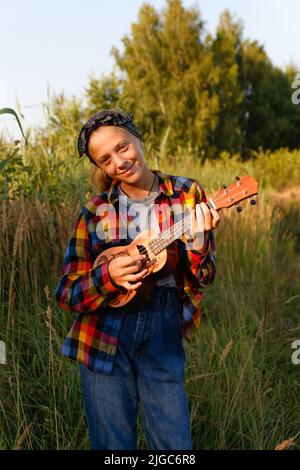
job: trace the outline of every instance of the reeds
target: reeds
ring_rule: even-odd
[[[283,178],[282,173],[269,179],[267,170],[270,166],[278,168],[277,155],[263,167],[261,154],[257,160],[246,163],[225,159],[200,166],[191,156],[184,162],[179,158],[166,168],[160,168],[171,174],[183,174],[199,179],[209,196],[224,182],[230,183],[237,174],[251,173],[256,176],[260,184],[259,203],[253,208],[246,203],[241,215],[234,210],[223,211],[221,223],[216,233],[217,249],[217,276],[215,282],[205,290],[202,313],[202,324],[190,343],[185,343],[187,356],[186,383],[190,404],[193,444],[194,449],[250,449],[299,448],[300,415],[299,410],[299,368],[291,362],[291,342],[300,337],[299,256],[300,204],[297,198],[280,196]],[[89,445],[76,363],[65,359],[60,352],[60,346],[72,323],[73,315],[60,309],[56,303],[53,291],[59,276],[66,245],[82,201],[93,193],[87,182],[82,183],[81,200],[74,184],[67,184],[67,176],[62,166],[56,181],[52,172],[48,189],[46,179],[41,180],[45,186],[35,194],[32,187],[29,195],[10,200],[2,200],[0,216],[0,284],[1,300],[0,339],[6,342],[7,365],[0,365],[0,449],[88,449]],[[139,440],[141,447],[145,446],[144,436],[139,425]],[[283,187],[289,188],[294,175],[290,172],[289,180],[284,180]],[[294,192],[300,190],[293,180]],[[33,184],[34,177],[32,173],[30,182],[25,184]],[[288,155],[287,161],[294,162],[293,158]],[[46,196],[55,194],[52,200]]]

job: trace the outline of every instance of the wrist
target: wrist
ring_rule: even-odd
[[[111,261],[110,259],[108,262],[107,270],[110,281],[113,286],[118,289],[121,289],[121,286],[120,286],[116,283],[112,277],[109,269],[109,265]]]
[[[209,248],[209,233],[210,232],[206,231],[204,233],[204,242],[203,246],[199,249],[199,251],[202,255],[203,252],[203,254],[207,252]]]

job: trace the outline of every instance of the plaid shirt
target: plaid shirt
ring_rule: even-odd
[[[55,289],[56,300],[63,309],[77,313],[76,318],[62,346],[62,354],[83,364],[92,370],[110,375],[117,346],[118,337],[124,313],[118,308],[105,310],[105,304],[120,290],[112,283],[108,270],[107,263],[93,268],[93,264],[100,252],[113,246],[125,245],[129,242],[120,235],[119,218],[112,215],[118,214],[119,198],[117,188],[118,180],[113,180],[109,190],[91,198],[83,208],[77,220],[64,257],[61,277]],[[201,250],[186,249],[186,244],[193,240],[185,234],[179,239],[179,245],[182,275],[180,281],[176,281],[182,305],[182,335],[186,340],[190,340],[187,333],[193,326],[198,328],[200,324],[200,301],[202,297],[201,289],[211,283],[215,276],[215,242],[213,232],[209,231],[208,241]],[[191,208],[196,204],[207,200],[202,187],[197,180],[165,174],[157,170],[152,170],[159,177],[159,193],[155,201],[156,206],[178,204]],[[174,224],[174,214],[170,210],[166,220],[166,211],[158,210],[157,218],[161,232]],[[113,206],[114,210],[104,220],[97,210],[103,204]],[[99,225],[105,234],[105,238],[99,238]],[[131,220],[128,214],[127,223]]]

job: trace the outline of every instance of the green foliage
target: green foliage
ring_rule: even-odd
[[[79,160],[77,150],[77,138],[81,124],[86,118],[81,105],[75,98],[68,100],[62,94],[53,97],[50,103],[45,106],[47,124],[46,128],[29,129],[26,147],[19,140],[17,143],[1,142],[0,153],[0,199],[16,200],[20,198],[31,199],[34,195],[42,201],[48,201],[54,204],[59,202],[63,193],[70,194],[76,190],[82,204],[86,190],[88,167],[87,159]],[[87,176],[84,180],[81,175]],[[80,166],[81,172],[76,168]]]
[[[102,109],[118,108],[121,94],[122,81],[116,77],[115,73],[113,73],[108,77],[103,76],[99,79],[93,78],[90,79],[88,86],[85,91],[87,98],[87,109],[89,110],[89,114],[93,114],[97,112]]]
[[[12,108],[3,108],[1,109],[0,110],[0,115],[5,114],[10,114],[14,116],[17,121],[18,125],[26,143],[26,137],[25,137],[21,123],[17,114]]]
[[[259,181],[259,204],[253,209],[247,206],[239,217],[233,210],[224,215],[217,236],[217,253],[218,273],[215,283],[204,292],[202,327],[186,347],[187,356],[186,385],[190,401],[193,444],[194,449],[272,449],[283,440],[291,437],[299,446],[298,369],[290,363],[291,345],[298,332],[299,291],[295,281],[299,272],[300,232],[299,183],[300,178],[299,151],[280,150],[266,153],[261,149],[245,162],[238,153],[232,156],[224,150],[213,163],[190,146],[178,146],[178,153],[170,155],[166,146],[169,130],[168,126],[159,146],[159,153],[147,143],[145,155],[149,166],[173,174],[184,175],[198,179],[209,197],[225,183],[230,184],[236,175],[251,174]],[[0,142],[0,183],[2,203],[0,207],[0,290],[1,294],[0,339],[6,343],[7,365],[0,365],[0,449],[89,449],[89,444],[80,391],[77,365],[63,358],[59,348],[72,323],[72,314],[60,311],[55,301],[53,293],[60,271],[66,244],[80,208],[94,194],[88,179],[90,161],[77,158],[76,140],[79,122],[85,116],[81,104],[60,95],[47,106],[49,124],[46,131],[41,128],[28,135],[28,146]],[[139,448],[145,448],[145,437],[139,420]]]
[[[244,40],[242,24],[239,20],[235,20],[227,10],[222,14],[214,37],[209,34],[205,35],[204,22],[198,7],[184,8],[180,0],[167,0],[164,8],[160,13],[150,4],[144,3],[139,12],[138,20],[131,25],[131,32],[122,39],[124,47],[122,52],[113,47],[112,52],[119,75],[114,72],[109,76],[91,80],[86,91],[88,106],[91,112],[107,107],[120,107],[135,114],[137,123],[144,133],[151,148],[158,150],[160,143],[169,128],[168,139],[164,145],[168,153],[179,153],[179,147],[189,147],[206,158],[215,158],[221,151],[240,152],[246,158],[250,150],[267,149],[277,149],[281,147],[298,148],[300,138],[300,107],[293,104],[291,100],[292,91],[291,86],[298,69],[290,65],[285,72],[273,66],[263,47],[255,41]]]
[[[299,332],[299,289],[300,217],[299,194],[300,169],[299,132],[299,107],[291,104],[290,85],[297,71],[291,64],[284,72],[273,66],[261,45],[242,39],[242,26],[226,12],[221,16],[215,37],[206,36],[200,12],[196,8],[184,9],[180,0],[168,0],[161,15],[150,5],[144,4],[130,34],[123,39],[124,53],[112,49],[120,74],[91,79],[87,88],[85,104],[74,97],[68,101],[62,92],[45,105],[47,126],[29,130],[26,143],[0,141],[0,310],[0,340],[6,341],[8,365],[0,365],[0,449],[88,449],[89,445],[80,392],[77,365],[61,357],[60,346],[72,323],[73,315],[58,308],[53,293],[60,271],[66,245],[79,210],[94,192],[88,179],[91,163],[85,158],[78,160],[77,139],[81,124],[93,113],[107,107],[120,107],[135,114],[137,123],[146,137],[145,156],[148,166],[173,174],[199,179],[209,197],[224,184],[230,184],[236,175],[250,174],[259,182],[259,203],[254,209],[247,206],[239,217],[233,210],[225,213],[217,233],[217,279],[204,293],[202,326],[190,344],[186,344],[187,358],[186,383],[191,405],[192,436],[195,449],[271,449],[286,439],[292,439],[299,449],[299,392],[298,367],[291,364],[291,344]],[[145,440],[139,424],[139,444],[145,447]]]
[[[287,75],[278,68],[273,66],[262,46],[258,45],[257,41],[250,42],[246,40],[243,44],[243,78],[248,92],[244,110],[249,113],[245,130],[245,146],[251,149],[257,149],[261,147],[272,150],[281,147],[297,148],[299,146],[300,134],[300,107],[292,103],[291,98],[292,93],[291,84],[291,77],[290,70],[287,70]]]
[[[296,242],[300,240],[300,214],[299,197],[292,198],[290,187],[299,181],[299,168],[292,173],[300,153],[283,150],[265,156],[262,151],[245,164],[237,157],[231,158],[224,152],[219,160],[200,165],[198,160],[187,154],[166,164],[168,173],[196,177],[204,186],[208,197],[224,182],[230,183],[236,174],[255,174],[261,186],[257,206],[251,208],[247,203],[241,215],[234,210],[224,211],[216,236],[218,269],[216,281],[204,291],[202,325],[190,343],[185,343],[187,355],[186,388],[190,402],[193,449],[272,449],[283,440],[291,438],[299,449],[299,367],[291,363],[291,344],[299,332],[299,291],[296,281],[300,268]],[[2,201],[0,208],[0,290],[1,294],[0,339],[6,342],[7,365],[0,365],[0,449],[89,449],[90,445],[84,419],[77,364],[63,357],[59,349],[74,319],[73,313],[63,311],[57,306],[54,296],[54,288],[59,277],[65,248],[81,205],[76,185],[59,186],[70,178],[79,183],[82,168],[77,166],[69,177],[73,162],[72,156],[66,154],[60,169],[62,173],[56,187],[59,197],[43,200],[32,192],[10,202]],[[38,171],[37,182],[43,180],[45,194],[51,194],[55,173],[49,155],[40,153],[43,163],[33,160],[31,180],[35,186],[34,172]],[[139,423],[139,448],[145,448],[145,438]],[[287,172],[280,173],[280,162],[285,159]],[[91,193],[83,193],[84,200],[89,199]],[[295,195],[300,193],[294,185]]]
[[[138,22],[131,25],[132,37],[127,36],[123,39],[124,47],[123,55],[113,47],[112,52],[118,67],[125,76],[120,97],[120,105],[124,108],[133,111],[137,121],[149,142],[158,148],[160,142],[165,134],[165,130],[169,128],[167,147],[168,151],[174,152],[180,143],[200,148],[208,148],[208,135],[217,125],[218,98],[212,92],[217,77],[212,73],[213,65],[213,58],[208,46],[203,40],[203,23],[196,8],[188,10],[184,9],[180,1],[168,1],[166,7],[160,16],[151,5],[145,4],[140,9]]]
[[[242,25],[234,22],[229,12],[225,11],[221,16],[219,24],[217,28],[216,37],[211,44],[214,60],[214,72],[218,77],[218,82],[214,90],[219,99],[218,125],[212,134],[211,143],[215,148],[215,152],[219,150],[237,151],[241,151],[243,142],[242,130],[243,110],[243,105],[244,97],[240,73],[242,58]]]
[[[160,143],[164,140],[164,152],[169,155],[181,154],[183,149],[189,148],[200,160],[217,158],[222,151],[241,154],[245,158],[251,156],[253,150],[275,150],[283,147],[294,149],[299,147],[300,135],[300,107],[292,103],[293,84],[298,70],[292,63],[284,71],[274,66],[261,45],[256,41],[244,40],[242,21],[234,19],[227,9],[221,16],[214,35],[206,34],[201,13],[197,7],[185,8],[180,0],[168,0],[160,13],[152,5],[144,3],[140,9],[137,21],[131,25],[130,33],[123,38],[123,52],[114,47],[111,52],[115,61],[113,71],[106,76],[90,77],[85,93],[84,103],[74,97],[69,101],[62,94],[52,99],[51,108],[45,104],[47,123],[44,132],[39,134],[39,138],[45,140],[45,148],[55,144],[57,153],[61,151],[60,144],[71,154],[75,154],[78,131],[85,120],[92,114],[104,108],[121,108],[128,112],[134,113],[136,122],[144,134],[149,151],[160,153]]]

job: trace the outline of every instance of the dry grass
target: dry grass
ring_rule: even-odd
[[[298,236],[300,228],[299,203],[300,188],[296,186],[274,191],[275,184],[265,188],[261,185],[258,205],[253,208],[246,204],[242,213],[238,214],[233,210],[223,212],[222,221],[217,233],[217,277],[213,285],[206,289],[203,303],[202,326],[190,343],[185,345],[187,354],[186,386],[190,401],[193,443],[195,449],[250,449],[299,448],[299,370],[291,362],[291,342],[300,335],[299,318],[300,296],[295,271],[299,266]],[[57,307],[54,297],[54,287],[58,279],[67,242],[80,208],[79,200],[70,192],[60,191],[59,203],[38,196],[2,202],[0,209],[0,284],[1,300],[0,339],[5,341],[7,348],[7,366],[1,365],[0,386],[0,449],[88,449],[89,445],[83,411],[76,364],[63,358],[59,347],[70,327],[73,316]],[[203,167],[188,160],[184,166],[180,163],[166,169],[171,174],[186,174],[205,182],[207,193],[213,193],[223,181],[229,183],[237,173],[259,173],[254,161],[244,165],[235,161],[206,163]],[[139,441],[142,448],[146,444],[139,425]],[[87,195],[90,190],[87,186],[82,193]]]

